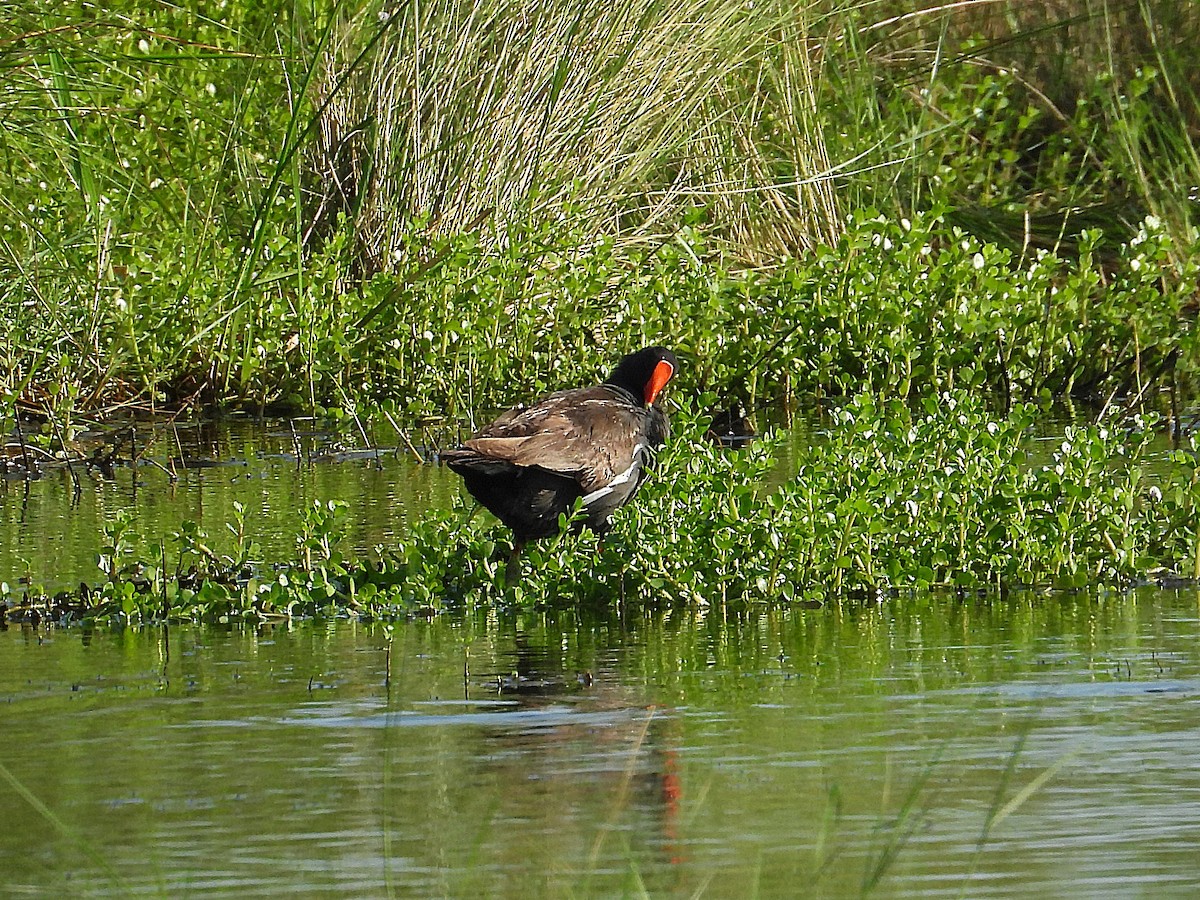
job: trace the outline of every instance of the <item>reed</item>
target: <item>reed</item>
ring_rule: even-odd
[[[816,107],[820,64],[810,19],[823,16],[816,4],[722,0],[588,0],[582,4],[553,0],[466,4],[437,0],[394,7],[370,5],[345,18],[326,60],[326,84],[350,78],[354,87],[329,104],[308,160],[324,189],[315,201],[314,230],[328,234],[340,214],[352,217],[358,250],[368,270],[389,271],[404,254],[408,223],[423,220],[437,233],[454,234],[496,222],[501,233],[513,224],[558,219],[565,208],[581,211],[597,230],[631,241],[652,241],[676,228],[684,212],[704,205],[716,235],[738,253],[775,257],[837,238],[841,220]],[[365,60],[359,48],[387,29]]]
[[[207,18],[165,3],[147,8],[130,0],[77,10],[14,0],[0,47],[0,161],[9,179],[0,200],[0,388],[6,422],[17,408],[53,417],[69,441],[76,412],[198,404],[315,412],[410,397],[398,414],[459,413],[500,401],[499,387],[535,369],[557,384],[556,365],[579,367],[600,347],[677,333],[706,369],[700,386],[757,396],[766,351],[777,372],[821,371],[817,382],[850,392],[865,384],[910,387],[889,368],[921,352],[915,341],[897,346],[882,369],[867,355],[788,356],[816,305],[794,288],[786,310],[769,294],[838,258],[848,278],[857,277],[855,225],[879,214],[896,223],[935,208],[947,225],[930,236],[936,248],[956,243],[956,227],[1009,253],[989,296],[1027,299],[1020,272],[1043,249],[1079,272],[1060,309],[1045,303],[1044,355],[1028,374],[1011,370],[1013,332],[1028,329],[1027,308],[1001,308],[995,382],[1018,378],[1056,393],[1139,394],[1166,361],[1190,372],[1195,192],[1199,180],[1197,75],[1190,64],[1200,13],[1169,2],[947,3],[668,0],[483,2],[228,4]],[[821,287],[820,304],[851,305],[863,334],[892,331],[846,284]],[[720,329],[762,342],[711,365],[700,353],[730,355]],[[1130,250],[1147,220],[1166,236],[1151,256]],[[1097,347],[1106,364],[1089,373],[1074,368]],[[1124,284],[1136,284],[1138,303],[1124,301]],[[1078,341],[1061,338],[1072,315]]]

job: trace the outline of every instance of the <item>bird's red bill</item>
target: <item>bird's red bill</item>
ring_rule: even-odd
[[[644,400],[647,405],[653,404],[674,374],[674,368],[671,363],[665,360],[659,360],[645,388]]]

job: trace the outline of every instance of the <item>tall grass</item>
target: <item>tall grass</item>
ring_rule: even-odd
[[[126,0],[77,10],[14,0],[0,42],[0,157],[8,186],[0,195],[0,383],[5,407],[44,411],[199,401],[315,408],[420,387],[414,411],[454,394],[465,407],[490,400],[514,369],[583,358],[682,319],[696,356],[724,345],[716,329],[764,334],[760,356],[786,344],[808,307],[781,310],[753,278],[726,292],[729,270],[808,266],[829,248],[853,254],[846,232],[851,212],[873,207],[896,221],[932,207],[976,235],[1013,245],[1014,269],[1029,263],[1036,248],[1073,253],[1095,274],[1080,273],[1087,295],[1068,299],[1088,311],[1137,254],[1118,249],[1153,214],[1165,230],[1162,295],[1176,297],[1188,283],[1199,169],[1200,85],[1190,49],[1200,37],[1200,12],[1165,0],[923,3],[876,0],[586,0],[483,0],[479,3],[312,0],[259,6],[234,1],[203,16],[169,4]],[[1177,319],[1153,321],[1155,352],[1169,360],[1191,308],[1172,299]],[[833,300],[869,312],[845,283]],[[822,371],[822,380],[844,385],[864,373]],[[1135,348],[1146,345],[1146,322],[1132,322]],[[777,368],[803,369],[810,361],[777,359]],[[683,280],[696,290],[667,296]]]
[[[942,198],[963,211],[959,221],[982,237],[1073,249],[1075,236],[1085,228],[1104,228],[1113,244],[1134,234],[1145,215],[1159,218],[1184,247],[1197,223],[1200,177],[1200,75],[1194,49],[1200,39],[1200,6],[1156,0],[1059,0],[1031,4],[1016,0],[981,0],[943,4],[876,2],[862,5],[853,35],[843,43],[856,64],[834,69],[843,80],[831,103],[847,96],[856,107],[886,110],[877,124],[845,107],[844,120],[868,129],[858,144],[879,140],[881,130],[912,140],[906,151],[913,164],[898,171],[901,206]],[[859,185],[880,203],[879,183]]]
[[[459,233],[473,223],[543,221],[560,217],[565,207],[581,211],[603,232],[638,241],[675,229],[687,209],[705,206],[715,235],[738,251],[776,256],[837,238],[842,216],[832,186],[816,102],[819,61],[809,29],[817,4],[734,0],[526,0],[472,3],[434,0],[384,8],[372,4],[346,19],[328,63],[328,81],[343,79],[350,64],[361,60],[359,46],[391,15],[390,29],[328,112],[309,159],[326,190],[316,203],[317,230],[329,230],[337,213],[352,214],[358,246],[370,270],[388,270],[404,252],[404,234],[413,219],[426,221],[439,233]]]
[[[16,349],[3,388],[32,408],[72,408],[187,396],[201,390],[253,392],[253,378],[232,368],[231,360],[254,360],[265,322],[236,315],[248,307],[268,310],[288,295],[279,277],[301,267],[293,221],[273,190],[295,106],[287,71],[303,44],[297,33],[311,28],[297,9],[258,10],[232,4],[218,21],[163,2],[149,7],[132,2],[76,10],[20,0],[5,13],[11,16],[0,68],[0,157],[10,179],[10,189],[0,194],[0,294],[7,347]]]

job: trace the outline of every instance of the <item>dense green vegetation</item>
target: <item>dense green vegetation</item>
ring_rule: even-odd
[[[425,517],[392,547],[379,548],[370,561],[348,559],[339,545],[344,533],[344,503],[318,503],[306,512],[296,537],[296,559],[286,566],[264,566],[253,540],[254,520],[239,506],[229,528],[235,539],[232,555],[219,555],[193,523],[162,539],[138,536],[128,515],[119,515],[106,529],[108,542],[99,562],[108,579],[94,591],[35,602],[57,615],[139,622],[165,619],[229,620],[351,613],[371,618],[469,608],[480,604],[610,602],[619,597],[652,605],[682,602],[734,604],[886,596],[909,590],[1045,587],[1129,587],[1149,576],[1200,578],[1200,460],[1195,443],[1173,454],[1170,475],[1151,475],[1153,431],[1143,421],[1127,432],[1101,427],[1072,428],[1051,448],[1041,448],[1033,430],[1036,408],[1023,404],[999,419],[965,391],[929,399],[916,414],[900,401],[881,403],[862,393],[840,409],[826,439],[803,447],[782,477],[779,468],[780,441],[764,440],[742,454],[723,451],[702,437],[704,425],[693,416],[662,458],[657,476],[599,546],[593,534],[571,535],[527,547],[521,583],[506,588],[507,541],[495,525],[461,507]]]
[[[1193,456],[1180,454],[1178,485],[1145,502],[1142,428],[1126,431],[1124,416],[1195,397],[1200,75],[1193,63],[1200,12],[1160,0],[961,3],[700,0],[485,3],[207,3],[193,9],[128,2],[68,9],[15,0],[0,35],[0,351],[0,422],[19,441],[62,452],[78,419],[126,410],[232,408],[339,415],[380,410],[403,424],[441,415],[457,420],[596,375],[622,351],[649,342],[672,344],[684,362],[675,397],[705,396],[709,408],[833,398],[841,424],[799,460],[799,474],[767,497],[759,486],[773,464],[771,442],[733,458],[707,447],[695,422],[666,459],[668,475],[624,521],[588,586],[565,577],[576,538],[534,550],[527,596],[635,595],[695,598],[708,583],[724,598],[779,597],[938,584],[1121,583],[1159,567],[1194,574]],[[138,548],[147,576],[128,577],[129,522],[114,522],[101,607],[129,614],[321,610],[327,597],[364,612],[433,607],[493,594],[495,530],[435,517],[369,569],[335,557],[336,509],[310,513],[299,566],[276,578],[255,570],[249,542],[234,560],[220,560],[183,527],[173,556]],[[1086,401],[1107,425],[1073,435],[1049,469],[1026,458],[1034,410],[1066,398]]]
[[[1200,166],[1192,137],[1199,122],[1190,50],[1200,33],[1198,13],[1170,2],[969,3],[927,12],[905,2],[699,2],[460,4],[207,4],[196,10],[128,3],[72,9],[24,0],[9,5],[0,52],[0,154],[9,186],[0,199],[0,377],[6,408],[60,418],[125,403],[147,408],[196,403],[316,410],[389,400],[410,415],[491,405],[589,375],[617,352],[650,337],[676,340],[688,359],[685,385],[753,396],[874,389],[895,396],[941,389],[947,382],[985,383],[1008,396],[1137,394],[1162,373],[1194,371],[1194,201]]]

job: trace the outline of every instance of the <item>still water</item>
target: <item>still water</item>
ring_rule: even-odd
[[[0,872],[9,895],[79,895],[608,896],[629,892],[687,896],[1134,897],[1195,896],[1200,885],[1200,620],[1196,593],[1145,592],[1123,597],[1027,597],[1005,602],[895,602],[884,606],[722,613],[625,614],[614,611],[442,619],[396,625],[389,662],[383,628],[346,622],[260,629],[8,630],[0,633],[0,816]]]
[[[170,553],[171,535],[185,519],[198,523],[215,552],[229,553],[234,542],[228,527],[235,517],[234,503],[244,505],[247,535],[261,546],[264,562],[294,562],[302,512],[318,501],[341,500],[347,504],[348,547],[359,553],[369,553],[378,545],[387,545],[410,518],[433,508],[448,509],[461,489],[457,478],[438,466],[418,464],[417,456],[430,454],[440,439],[453,439],[454,435],[412,435],[405,444],[394,431],[379,429],[365,441],[358,434],[341,436],[278,422],[262,425],[236,420],[217,424],[204,422],[139,427],[138,447],[145,460],[136,469],[117,467],[111,477],[76,465],[81,489],[75,496],[70,475],[66,469],[49,469],[38,481],[0,479],[0,580],[15,586],[22,577],[50,591],[104,580],[96,561],[104,541],[103,528],[119,509],[132,511],[142,559],[161,539]]]
[[[0,894],[15,896],[614,896],[1194,897],[1200,886],[1200,593],[1144,589],[1127,595],[1035,594],[961,600],[913,598],[811,609],[585,610],[478,615],[396,623],[393,630],[345,621],[259,628],[5,629],[0,638]],[[0,497],[0,580],[24,569],[46,583],[93,579],[101,524],[115,509],[132,508],[142,533],[154,539],[186,518],[199,520],[218,543],[235,500],[247,505],[247,523],[269,559],[288,559],[297,505],[337,496],[350,502],[355,546],[384,542],[423,508],[450,504],[458,487],[440,471],[391,453],[384,461],[297,462],[290,433],[225,430],[180,448],[200,458],[240,462],[186,470],[173,487],[158,470],[86,480],[77,503],[64,473],[27,485],[9,483]]]

